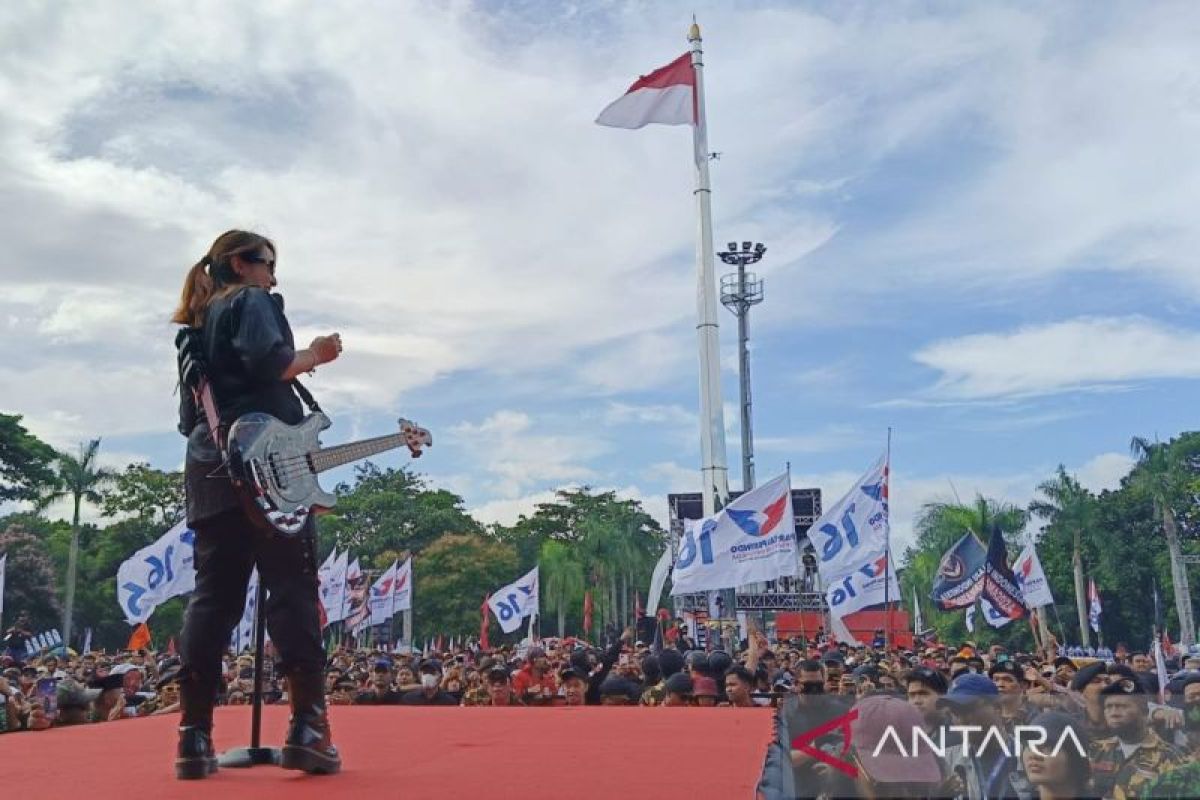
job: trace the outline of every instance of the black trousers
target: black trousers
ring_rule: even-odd
[[[290,675],[318,675],[324,670],[325,658],[319,621],[315,526],[312,520],[303,534],[290,539],[266,530],[239,509],[226,512],[195,526],[195,546],[196,586],[187,609],[181,639],[181,690],[192,698],[213,697],[219,684],[222,662],[234,626],[241,620],[250,575],[255,564],[268,595],[265,606],[267,630],[278,653],[277,671]]]

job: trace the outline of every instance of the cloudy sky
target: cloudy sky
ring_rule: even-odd
[[[338,329],[347,351],[309,383],[336,421],[328,443],[389,431],[401,413],[433,429],[437,445],[420,464],[433,483],[460,492],[479,519],[509,522],[563,485],[614,487],[665,519],[667,491],[699,490],[691,139],[687,128],[601,129],[592,120],[638,76],[681,55],[693,9],[704,28],[717,238],[764,241],[766,301],[752,312],[752,341],[759,478],[793,467],[794,485],[820,485],[830,502],[879,455],[893,426],[894,525],[906,533],[921,502],[978,492],[1023,503],[1061,461],[1093,489],[1113,485],[1126,469],[1131,435],[1168,437],[1193,425],[1200,394],[1200,226],[1200,13],[1192,3],[931,3],[331,2],[4,3],[0,10],[0,292],[0,406],[58,447],[100,434],[107,461],[180,465],[169,316],[186,270],[225,228],[252,228],[277,240],[281,286],[299,339]],[[739,485],[735,324],[720,311],[732,484]]]

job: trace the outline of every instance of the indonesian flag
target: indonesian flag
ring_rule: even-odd
[[[695,84],[696,80],[691,53],[687,52],[668,64],[636,80],[626,93],[603,110],[596,121],[599,125],[630,129],[638,129],[650,123],[673,125],[695,124],[697,119]]]

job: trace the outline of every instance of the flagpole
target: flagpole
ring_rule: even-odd
[[[890,425],[887,430],[887,443],[884,476],[885,480],[884,487],[887,492],[887,502],[884,507],[887,515],[887,524],[885,530],[885,585],[884,589],[885,615],[885,623],[884,648],[887,653],[890,649],[892,626],[892,617],[890,601],[890,569],[891,563],[890,540],[890,458],[892,434],[892,429]]]
[[[701,445],[703,514],[710,517],[726,503],[729,494],[723,416],[723,404],[720,384],[719,339],[712,226],[711,193],[703,72],[702,38],[698,24],[694,20],[688,33],[695,77],[695,105],[696,119],[693,128],[694,161],[696,170],[696,195],[698,216],[697,265],[698,292],[697,296],[699,360],[700,364]]]

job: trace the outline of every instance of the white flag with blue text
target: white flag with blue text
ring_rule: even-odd
[[[686,521],[672,575],[672,595],[731,588],[754,582],[772,580],[785,575],[795,575],[798,570],[798,556],[789,475],[785,474],[743,494],[714,516]]]
[[[539,614],[539,567],[535,566],[531,571],[513,583],[499,589],[489,597],[488,604],[504,632],[511,633],[520,627],[523,618]]]
[[[900,597],[894,562],[886,557],[889,531],[889,469],[886,453],[851,488],[836,504],[826,510],[807,532],[818,559],[818,572],[825,587],[833,631],[841,641],[857,642],[842,620],[845,616],[861,609]],[[885,571],[890,577],[885,584]]]
[[[119,566],[116,579],[118,602],[128,623],[134,625],[146,621],[157,606],[174,597],[194,590],[196,574],[194,562],[194,547],[195,533],[181,521],[152,544],[138,551]]]
[[[320,583],[320,598],[326,613],[327,623],[341,622],[345,617],[343,597],[348,566],[348,551],[344,551],[337,556],[329,567]]]

